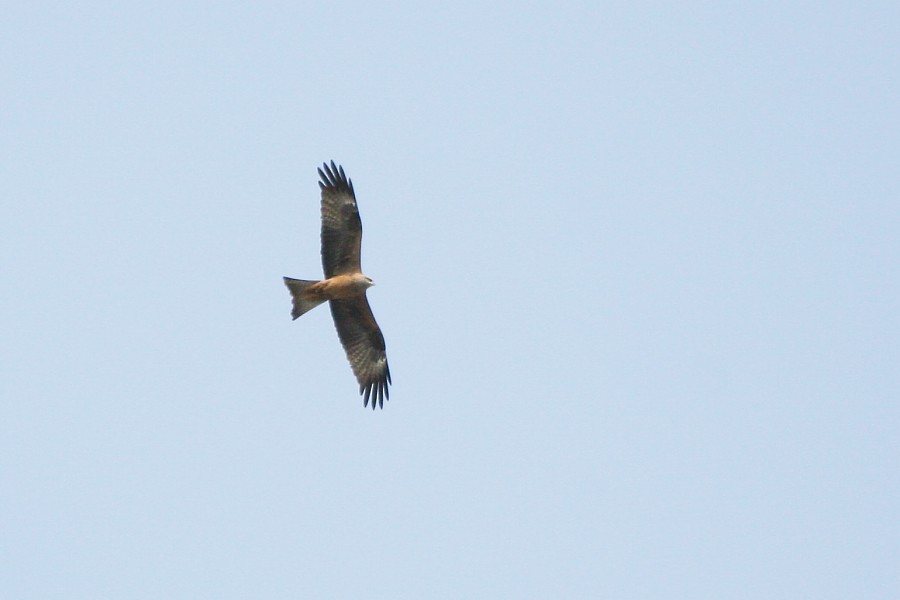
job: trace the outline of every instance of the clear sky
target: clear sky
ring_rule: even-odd
[[[896,2],[454,2],[336,2],[13,3],[0,18],[0,194],[0,597],[13,599],[322,598],[897,599],[900,593],[900,7]],[[363,268],[379,284],[368,295],[387,342],[394,385],[384,411],[365,410],[325,306],[293,322],[282,276],[320,277],[318,165],[334,158],[355,183],[364,229]]]

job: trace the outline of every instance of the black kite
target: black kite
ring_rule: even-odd
[[[388,386],[391,381],[385,349],[385,341],[367,300],[366,290],[375,283],[362,273],[360,260],[362,228],[352,181],[347,178],[343,168],[332,163],[318,170],[320,178],[322,227],[321,232],[321,252],[325,278],[320,281],[301,280],[284,277],[284,281],[291,294],[293,305],[291,316],[295,319],[328,300],[339,338],[358,382],[366,407],[371,397],[374,410],[376,403],[383,408],[383,401],[389,397]]]

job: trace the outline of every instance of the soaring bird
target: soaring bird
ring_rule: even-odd
[[[328,300],[338,336],[357,379],[365,408],[371,398],[373,411],[377,402],[380,408],[389,397],[388,387],[391,381],[383,335],[374,317],[366,296],[366,290],[374,284],[373,280],[362,273],[360,260],[362,228],[352,181],[345,174],[343,168],[331,161],[330,167],[326,162],[319,170],[321,195],[321,253],[325,279],[318,281],[283,278],[292,298],[292,318],[295,319]]]

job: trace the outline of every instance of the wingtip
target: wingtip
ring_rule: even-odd
[[[360,385],[360,393],[363,397],[364,403],[364,408],[368,407],[370,399],[372,403],[372,410],[374,411],[376,407],[383,409],[385,399],[389,400],[388,384],[383,382],[373,382],[368,385]]]
[[[335,188],[347,187],[351,194],[355,194],[352,182],[346,175],[342,165],[336,164],[334,160],[330,160],[330,166],[328,162],[323,162],[322,167],[317,169],[320,178],[319,185],[322,190],[330,187]]]

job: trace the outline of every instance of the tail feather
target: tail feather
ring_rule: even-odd
[[[291,314],[293,319],[296,319],[305,313],[326,301],[324,298],[311,294],[309,288],[319,282],[313,281],[295,279],[284,277],[284,281],[291,294],[293,306]]]

